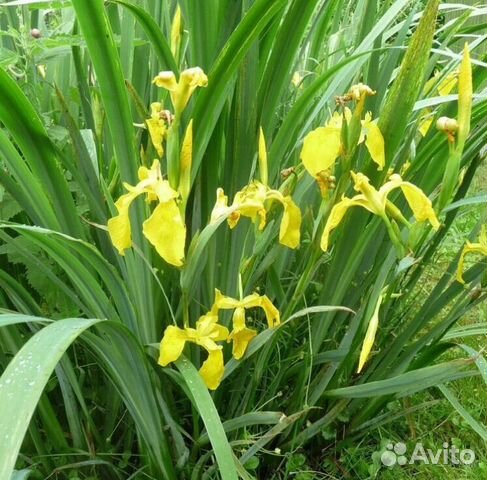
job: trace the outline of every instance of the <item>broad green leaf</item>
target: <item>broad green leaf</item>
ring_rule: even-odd
[[[206,386],[196,368],[184,357],[180,357],[176,364],[183,377],[192,396],[192,400],[202,419],[205,426],[217,460],[221,477],[227,480],[237,480],[238,477],[231,447],[228,441],[218,413]]]
[[[20,448],[31,419],[44,388],[59,360],[75,339],[87,329],[101,320],[67,319],[55,322],[41,330],[28,341],[12,360],[0,378],[0,431],[3,437],[0,443],[0,478],[11,478]],[[6,317],[0,314],[0,320]]]

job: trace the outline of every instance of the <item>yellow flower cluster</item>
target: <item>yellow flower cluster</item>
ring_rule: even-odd
[[[393,174],[377,190],[363,173],[352,171],[351,159],[356,148],[364,142],[372,160],[380,171],[386,166],[384,139],[378,126],[369,113],[363,115],[366,97],[376,93],[369,87],[359,83],[337,101],[343,105],[342,113],[335,112],[324,126],[314,130],[305,137],[300,157],[305,169],[317,182],[323,197],[327,199],[336,161],[342,157],[341,182],[351,176],[356,194],[350,198],[344,195],[334,199],[321,236],[321,249],[326,252],[329,248],[330,235],[340,224],[350,207],[360,207],[380,217],[384,221],[395,246],[398,241],[396,220],[410,227],[403,213],[388,198],[393,190],[400,188],[417,222],[429,222],[436,231],[441,226],[430,200],[419,187],[404,180],[397,174]],[[151,168],[141,167],[138,172],[139,182],[134,186],[124,182],[125,193],[116,202],[117,215],[108,221],[108,231],[114,245],[122,256],[132,244],[129,208],[137,197],[144,195],[148,204],[158,202],[150,216],[142,223],[143,234],[165,261],[177,267],[183,266],[185,258],[186,230],[184,213],[191,186],[192,120],[188,125],[180,156],[167,155],[177,160],[178,170],[171,183],[163,177],[159,160],[154,160]],[[165,366],[177,360],[181,355],[187,341],[203,348],[208,354],[199,371],[209,389],[217,389],[224,375],[224,360],[221,342],[232,342],[232,356],[239,361],[258,332],[246,325],[246,309],[258,307],[264,311],[269,329],[280,324],[280,313],[267,296],[254,293],[240,299],[231,298],[216,290],[212,308],[191,327],[167,326],[161,341],[159,364]],[[292,249],[300,247],[302,212],[290,196],[268,186],[267,154],[264,136],[261,128],[258,147],[260,180],[254,180],[237,192],[231,205],[222,187],[217,189],[216,202],[211,214],[210,225],[226,219],[230,229],[235,228],[242,217],[249,218],[261,230],[265,229],[270,210],[278,203],[283,209],[278,242]],[[154,84],[169,91],[174,111],[174,115],[157,102],[151,103],[151,115],[146,124],[152,143],[160,159],[164,154],[164,141],[168,142],[168,152],[176,151],[170,141],[175,141],[179,149],[179,137],[171,134],[178,126],[179,119],[195,89],[207,85],[208,79],[199,66],[182,71],[178,80],[173,72],[161,72],[153,79]],[[359,361],[359,372],[363,368],[373,345],[378,324],[381,295],[371,318]],[[478,243],[467,243],[462,252],[457,270],[457,280],[462,282],[464,257],[472,252],[487,255],[487,230],[483,229]],[[220,310],[233,310],[232,330],[218,323]],[[440,89],[440,94],[451,91],[456,82],[455,78],[447,77]],[[175,18],[175,39],[172,43],[177,47],[181,19],[179,11]],[[446,119],[440,119],[440,127],[452,131],[454,125]],[[354,111],[345,106],[345,102],[357,102]],[[466,124],[467,113],[459,116],[459,124]]]
[[[151,215],[143,224],[143,234],[155,248],[159,255],[167,262],[175,266],[182,266],[184,258],[184,248],[186,236],[186,227],[177,202],[179,195],[162,176],[159,160],[154,160],[151,168],[140,167],[138,173],[139,183],[134,186],[124,182],[124,187],[128,192],[120,197],[115,204],[119,214],[108,221],[108,231],[114,245],[118,250],[120,255],[124,255],[124,251],[132,246],[132,240],[129,207],[138,196],[145,195],[148,203],[159,201]]]
[[[224,361],[222,347],[216,343],[221,341],[233,342],[233,357],[238,360],[243,357],[251,340],[257,335],[257,331],[247,327],[245,317],[245,310],[250,308],[259,307],[263,309],[267,320],[268,328],[274,328],[280,324],[280,313],[267,296],[254,293],[240,300],[225,296],[216,288],[214,303],[210,311],[201,317],[196,323],[196,328],[187,327],[183,329],[176,326],[167,326],[160,347],[159,365],[165,366],[181,357],[186,342],[196,343],[207,351],[208,356],[200,369],[200,373],[208,388],[214,390],[219,386],[224,373]],[[218,315],[220,310],[233,309],[233,328],[231,332],[225,327],[218,323]]]

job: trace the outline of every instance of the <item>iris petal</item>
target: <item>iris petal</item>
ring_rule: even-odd
[[[160,347],[160,354],[158,362],[161,366],[166,366],[170,363],[175,361],[179,358],[183,351],[185,343],[188,339],[187,333],[183,330],[175,326],[168,326],[165,331]]]
[[[208,357],[202,365],[199,372],[208,388],[211,390],[217,389],[221,382],[224,372],[224,365],[223,354],[220,346],[219,349],[210,351]]]
[[[339,155],[341,150],[341,130],[331,126],[326,127],[320,127],[311,132],[304,138],[303,147],[301,153],[301,159],[305,167],[309,174],[315,177],[321,172],[330,169]]]
[[[154,210],[152,214],[143,224],[143,233],[149,241],[156,249],[157,253],[169,264],[179,267],[183,265],[186,234],[186,228],[181,216],[179,209],[174,199],[164,203],[160,203]]]

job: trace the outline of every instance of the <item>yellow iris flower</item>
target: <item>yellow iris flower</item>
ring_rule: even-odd
[[[247,296],[240,300],[225,296],[217,289],[215,291],[215,302],[212,311],[214,313],[221,309],[234,309],[233,320],[233,329],[227,340],[228,342],[233,341],[232,352],[234,358],[238,360],[244,355],[249,343],[257,334],[256,330],[248,328],[245,321],[245,310],[250,308],[259,307],[264,310],[269,328],[274,328],[280,324],[280,315],[279,311],[272,303],[266,295],[261,296],[255,293]]]
[[[176,115],[180,114],[184,109],[194,91],[197,87],[206,87],[208,83],[208,79],[203,70],[199,67],[194,67],[182,71],[180,75],[179,81],[177,81],[174,72],[170,71],[162,71],[153,79],[153,83],[158,87],[164,88],[169,91]]]
[[[108,221],[108,231],[113,244],[118,250],[120,255],[124,255],[124,251],[132,246],[131,228],[129,214],[129,208],[131,204],[139,195],[146,194],[148,202],[159,201],[152,214],[143,224],[143,233],[159,254],[168,263],[177,266],[182,266],[184,258],[184,250],[186,235],[186,228],[177,203],[178,193],[170,187],[169,182],[162,178],[159,160],[154,160],[152,168],[140,167],[138,173],[139,182],[135,187],[124,182],[124,187],[128,192],[120,197],[115,204],[119,214]]]
[[[339,112],[334,112],[333,116],[324,127],[320,127],[310,132],[304,139],[303,146],[300,157],[308,173],[316,179],[322,191],[327,187],[323,182],[322,176],[323,172],[329,172],[340,155],[344,153],[344,146],[342,143],[342,135],[343,117]],[[371,114],[367,113],[361,123],[362,127],[358,141],[358,145],[364,142],[373,161],[378,165],[379,171],[384,167],[385,161],[384,139],[380,130],[376,123],[372,121]],[[347,106],[344,111],[345,121],[349,124],[352,118],[352,112]]]
[[[245,321],[245,310],[250,308],[259,307],[264,310],[269,328],[274,328],[280,324],[280,313],[267,296],[254,293],[240,300],[223,295],[219,290],[215,288],[215,300],[211,310],[196,322],[196,328],[186,328],[182,329],[176,326],[167,326],[160,344],[160,354],[158,362],[163,368],[180,357],[187,342],[194,343],[204,348],[208,353],[208,357],[202,365],[200,373],[208,388],[214,390],[220,385],[224,372],[224,362],[222,346],[215,343],[223,341],[233,342],[233,357],[238,360],[243,356],[251,340],[257,335],[256,331],[247,327]],[[218,323],[218,316],[219,310],[234,309],[233,320],[233,329],[230,334],[228,329]]]
[[[456,277],[457,281],[463,284],[465,283],[463,278],[464,264],[464,259],[467,254],[476,253],[487,256],[487,226],[484,225],[480,234],[478,243],[472,243],[467,241],[463,249],[459,260]]]
[[[360,193],[352,198],[343,197],[341,201],[334,205],[331,211],[323,232],[321,240],[321,247],[323,251],[328,251],[330,233],[339,225],[349,208],[359,206],[366,209],[372,213],[378,215],[387,221],[386,214],[389,213],[395,216],[401,216],[400,211],[391,203],[386,199],[391,191],[397,188],[401,189],[411,209],[416,220],[420,222],[429,221],[435,230],[439,228],[440,224],[433,209],[430,199],[426,196],[422,190],[413,184],[402,180],[399,174],[392,174],[390,178],[378,191],[371,185],[368,178],[361,173],[357,173],[351,172],[354,183],[354,189]]]
[[[162,157],[164,152],[163,145],[164,138],[166,137],[167,131],[167,127],[165,121],[161,118],[162,108],[162,104],[159,102],[155,102],[151,104],[151,118],[146,120],[147,128],[153,145],[157,153],[160,158]]]
[[[248,217],[254,222],[259,221],[258,226],[259,230],[264,230],[267,222],[266,217],[270,205],[269,201],[275,200],[282,204],[284,211],[280,226],[279,240],[281,244],[293,249],[298,247],[300,243],[301,212],[290,196],[286,196],[277,190],[272,189],[258,181],[255,181],[245,187],[235,195],[231,209],[228,205],[228,198],[224,193],[223,189],[219,188],[217,191],[217,198],[216,203],[211,215],[211,219],[210,223],[215,223],[222,215],[228,215],[228,223],[231,229],[237,225],[241,217]]]
[[[218,317],[210,312],[206,315],[202,316],[196,323],[196,328],[186,328],[182,329],[175,326],[168,326],[165,331],[160,347],[160,354],[158,362],[161,366],[166,366],[170,363],[175,361],[181,356],[186,342],[192,342],[204,348],[208,353],[208,357],[202,365],[199,371],[208,388],[214,390],[219,386],[224,372],[224,363],[222,347],[215,342],[227,340],[229,333],[227,328],[217,323]]]

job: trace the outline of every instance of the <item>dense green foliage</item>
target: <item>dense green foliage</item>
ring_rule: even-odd
[[[486,212],[487,191],[467,197],[487,144],[487,59],[482,52],[486,23],[469,23],[469,17],[485,19],[485,8],[412,1],[286,0],[109,0],[22,0],[0,8],[0,345],[0,478],[90,478],[95,479],[322,478],[304,470],[342,476],[327,450],[331,445],[339,457],[368,432],[411,412],[399,400],[436,385],[480,437],[487,440],[487,429],[453,398],[447,382],[473,376],[487,382],[483,354],[462,345],[463,336],[487,333],[485,323],[457,327],[457,323],[486,298],[486,259],[481,255],[465,256],[464,284],[455,278],[465,240],[477,243]],[[169,137],[160,163],[174,190],[183,191],[179,160],[185,134],[192,119],[193,140],[189,187],[182,209],[187,230],[185,263],[179,269],[165,262],[143,235],[141,225],[153,209],[140,198],[134,201],[130,214],[133,244],[121,257],[110,241],[106,224],[118,212],[115,203],[124,192],[123,181],[135,186],[140,165],[149,167],[158,155],[146,128],[153,101],[172,109],[169,93],[152,83],[159,71],[179,72],[198,65],[208,76],[208,86],[196,90]],[[235,299],[256,292],[267,295],[280,312],[281,325],[268,330],[261,310],[249,310],[249,323],[259,331],[240,361],[232,357],[231,346],[224,344],[225,372],[220,387],[210,393],[197,372],[205,358],[204,351],[189,344],[175,365],[158,366],[159,343],[168,325],[191,326],[213,306],[215,288]],[[291,196],[302,213],[300,248],[292,249],[279,243],[282,209],[273,204],[268,207],[267,227],[262,231],[246,217],[230,230],[224,217],[209,223],[219,186],[231,199],[254,179],[262,179],[265,162],[258,155],[260,127],[265,134],[269,186]],[[394,171],[429,195],[442,227],[435,231],[428,222],[416,222],[406,200],[396,189],[388,199],[404,214],[403,223],[389,211],[386,220],[362,208],[351,209],[333,232],[326,253],[320,247],[320,237],[335,204],[356,194],[350,171],[363,172],[378,189]],[[341,127],[342,148],[324,197],[300,160],[304,137],[347,106],[358,113],[357,103],[342,97],[361,81],[377,92],[366,99],[364,112]],[[455,256],[431,279],[431,270],[459,213],[474,206],[479,218],[468,237],[459,239]],[[385,167],[380,171],[365,148],[357,145],[366,110],[377,120],[385,142]],[[443,96],[441,86],[458,73],[466,40],[472,57],[473,106],[465,108],[471,96],[453,89]],[[374,320],[379,322],[364,369],[356,373],[362,346]],[[436,120],[444,116],[459,120],[459,131],[437,131]],[[219,321],[231,329],[232,317],[222,312]],[[427,132],[420,133],[426,119],[434,120]],[[182,23],[173,22],[179,4]]]

